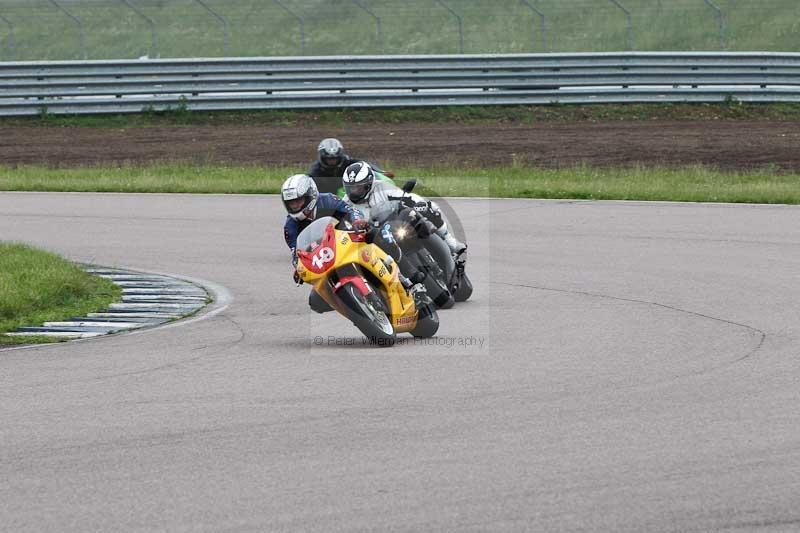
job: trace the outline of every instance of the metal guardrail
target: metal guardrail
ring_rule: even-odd
[[[55,114],[127,113],[175,109],[198,110],[228,110],[526,104],[574,103],[719,102],[733,99],[744,102],[800,102],[800,53],[765,53],[630,52],[624,53],[422,56],[363,56],[215,59],[30,62],[0,62],[0,116]]]

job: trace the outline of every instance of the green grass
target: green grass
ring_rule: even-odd
[[[463,106],[420,108],[355,109],[307,111],[303,110],[289,111],[274,110],[229,112],[147,112],[138,114],[82,115],[50,115],[14,118],[0,118],[0,126],[9,127],[16,126],[126,128],[165,126],[237,125],[298,127],[315,126],[341,127],[346,125],[369,124],[433,123],[454,122],[469,124],[505,123],[513,124],[667,120],[689,121],[710,120],[756,120],[761,121],[800,120],[800,103],[751,104],[729,102],[716,104],[618,104],[562,105]]]
[[[96,192],[178,193],[278,193],[282,182],[291,174],[297,173],[297,168],[263,168],[252,166],[228,166],[216,165],[200,166],[184,163],[169,163],[154,165],[124,165],[115,167],[59,168],[50,168],[34,166],[0,167],[0,190]]]
[[[206,4],[227,22],[228,36],[226,48],[225,25],[194,0],[141,0],[134,2],[141,15],[121,2],[108,0],[104,2],[77,1],[60,3],[82,23],[89,59],[156,57],[194,57],[295,55],[459,53],[460,49],[456,16],[434,0],[362,0],[381,22],[381,35],[374,17],[350,0],[282,0],[285,9],[277,2],[258,0],[205,0]],[[724,13],[724,29],[721,33],[717,13],[703,0],[625,0],[621,3],[631,14],[631,34],[625,13],[609,1],[530,0],[546,16],[544,33],[539,16],[520,0],[449,0],[445,2],[462,20],[464,53],[497,53],[597,51],[640,50],[752,50],[798,51],[800,4],[794,0],[714,0]],[[1,13],[10,23],[0,22],[1,59],[34,60],[83,59],[78,24],[46,0],[3,0]],[[145,17],[154,22],[155,40]]]
[[[54,254],[19,243],[0,242],[0,344],[25,344],[37,342],[51,342],[59,340],[46,337],[10,337],[3,334],[22,326],[36,326],[48,321],[59,321],[102,309],[120,298],[121,290],[108,280],[88,274],[75,265]]]
[[[586,167],[547,169],[516,166],[479,169],[441,166],[434,168],[391,168],[398,174],[398,184],[412,176],[420,178],[419,192],[434,196],[478,196],[483,197],[660,200],[699,202],[727,202],[800,204],[800,175],[782,174],[768,168],[740,173],[725,172],[702,166],[682,168],[647,168],[643,167],[608,169]],[[10,167],[0,166],[0,190],[190,193],[277,193],[286,177],[299,169],[291,167],[282,168],[247,166],[200,166],[183,163],[140,166],[133,165],[104,168],[52,168],[29,166]]]
[[[779,175],[767,169],[740,173],[728,173],[701,166],[678,169],[642,167],[615,169],[580,167],[565,169],[535,169],[516,167],[484,170],[440,171],[406,169],[407,174],[421,177],[420,193],[447,196],[478,196],[520,198],[669,201],[793,204],[800,204],[800,175]]]

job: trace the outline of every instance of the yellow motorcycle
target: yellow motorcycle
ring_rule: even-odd
[[[407,332],[416,337],[431,337],[438,331],[439,321],[435,306],[428,297],[424,296],[417,302],[407,292],[398,278],[399,267],[393,259],[376,245],[367,242],[367,232],[337,229],[338,221],[335,217],[323,217],[314,221],[299,234],[297,242],[298,261],[296,271],[301,280],[310,284],[331,307],[350,320],[374,345],[391,346],[396,342],[396,334]]]

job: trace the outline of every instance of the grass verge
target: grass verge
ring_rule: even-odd
[[[121,290],[109,280],[88,274],[77,266],[54,254],[17,243],[0,242],[0,345],[13,344],[26,344],[38,342],[52,342],[60,340],[47,337],[11,337],[4,334],[21,326],[40,325],[48,321],[62,320],[102,309],[121,298]]]
[[[700,1],[627,0],[620,2],[537,0],[533,3],[516,0],[460,0],[442,4],[429,0],[372,0],[366,3],[343,0],[294,0],[290,2],[241,0],[209,0],[205,2],[170,0],[127,2],[69,1],[62,7],[53,1],[3,1],[2,29],[8,41],[3,54],[17,60],[80,59],[86,54],[91,59],[136,58],[146,54],[152,57],[188,57],[355,54],[475,53],[643,50],[797,50],[796,24],[800,10],[795,0],[738,1],[734,0]],[[356,40],[331,21],[345,21],[359,30]]]
[[[800,204],[800,175],[781,173],[769,168],[737,173],[725,172],[702,166],[679,168],[638,167],[613,169],[589,167],[553,169],[531,168],[519,166],[477,169],[448,167],[428,168],[397,168],[390,166],[397,174],[399,184],[408,176],[420,177],[418,192],[433,196],[469,196],[523,198],[554,198],[756,203]],[[76,168],[54,168],[30,166],[8,167],[0,166],[0,190],[13,191],[180,193],[277,193],[286,177],[297,172],[296,168],[209,165],[205,166],[177,163],[159,165]]]
[[[792,103],[750,104],[733,100],[720,103],[690,103],[607,104],[578,105],[564,104],[538,105],[420,107],[373,109],[232,111],[228,112],[196,112],[179,109],[170,111],[154,111],[132,114],[83,115],[57,115],[45,113],[34,117],[9,117],[0,119],[0,127],[30,126],[51,127],[98,127],[119,128],[220,125],[279,126],[294,127],[316,126],[339,127],[355,124],[382,124],[455,122],[469,124],[493,123],[592,122],[652,120],[700,121],[705,120],[753,120],[757,121],[800,120],[800,104]]]

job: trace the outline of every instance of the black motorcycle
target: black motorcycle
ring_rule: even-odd
[[[435,232],[436,228],[425,216],[424,206],[418,206],[412,197],[408,195],[416,185],[416,179],[411,179],[402,186],[403,196],[389,196],[390,201],[373,209],[371,215],[372,223],[381,231],[390,231],[401,250],[399,264],[401,270],[413,279],[416,272],[421,272],[425,275],[423,283],[429,296],[439,308],[446,309],[452,307],[456,301],[465,301],[471,296],[473,287],[462,265],[455,262],[445,241]]]

